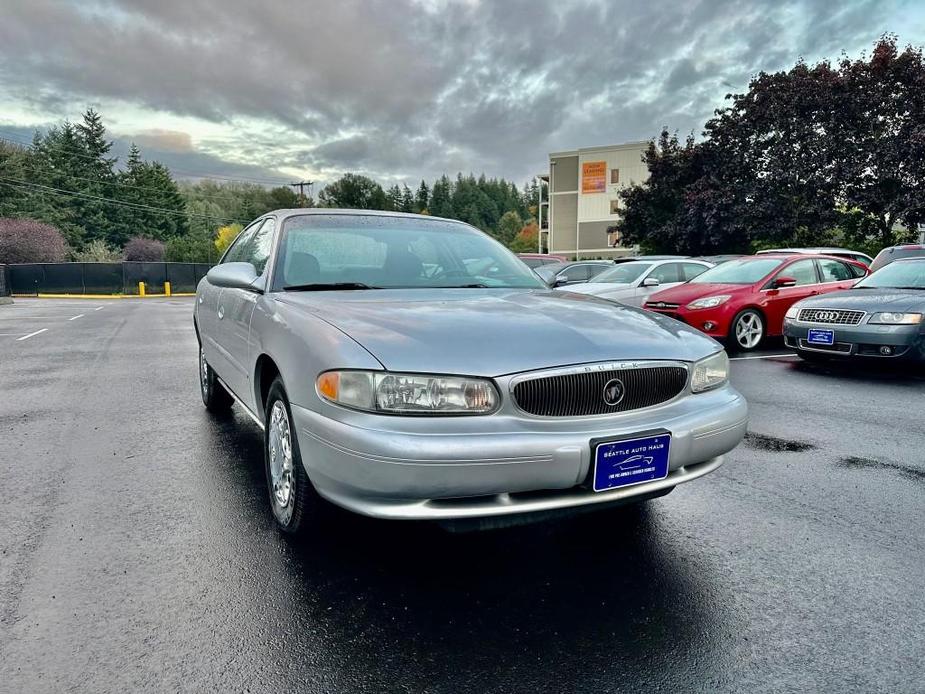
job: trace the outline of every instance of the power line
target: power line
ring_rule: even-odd
[[[313,181],[298,181],[300,182],[289,183],[288,185],[292,187],[299,187],[299,199],[301,207],[305,207],[306,199],[304,192],[304,187],[307,186],[309,187],[309,194],[311,194],[311,189],[314,183]]]
[[[12,187],[23,187],[37,189],[56,194],[94,200],[107,203],[139,210],[149,211],[178,216],[203,218],[212,220],[236,222],[242,222],[245,220],[204,214],[185,212],[124,201],[117,200],[75,191],[66,190],[11,178],[0,176],[0,181],[6,181],[5,185]]]
[[[286,184],[282,178],[276,179],[240,176],[234,177],[215,174],[206,174],[168,167],[171,172],[201,179],[245,183],[254,183],[266,185],[284,186]],[[8,133],[9,131],[0,130],[0,140],[26,147],[35,149],[33,143],[3,135],[2,133]],[[96,157],[78,152],[65,150],[69,156],[96,161],[100,160]]]

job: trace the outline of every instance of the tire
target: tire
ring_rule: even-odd
[[[205,358],[204,353],[200,344],[199,353],[200,387],[202,400],[207,410],[213,413],[227,413],[233,403],[233,399],[226,389],[220,384],[214,371]]]
[[[754,309],[745,309],[737,314],[731,323],[728,338],[729,344],[735,351],[748,352],[753,351],[759,347],[766,336],[766,328],[765,321],[761,313]]]
[[[326,502],[315,491],[305,471],[302,461],[297,437],[293,431],[291,409],[281,378],[277,377],[270,386],[265,407],[266,419],[264,438],[265,470],[270,508],[277,526],[285,533],[291,535],[305,535],[322,520]]]

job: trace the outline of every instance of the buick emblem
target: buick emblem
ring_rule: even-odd
[[[625,387],[622,381],[618,379],[612,379],[606,383],[603,389],[603,401],[609,406],[616,406],[622,401],[625,395]]]

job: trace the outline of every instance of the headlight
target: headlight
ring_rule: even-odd
[[[721,351],[694,364],[691,380],[691,391],[697,393],[707,391],[723,385],[728,379],[729,360],[725,351]]]
[[[703,309],[716,307],[728,301],[731,297],[730,295],[718,295],[695,300],[686,306],[687,309]]]
[[[386,414],[440,415],[445,414],[485,414],[493,412],[498,407],[499,397],[496,389],[491,381],[480,378],[368,371],[329,371],[319,375],[316,381],[317,392],[324,398],[332,402],[356,409]]]
[[[797,305],[793,305],[786,311],[785,318],[790,319],[798,319],[799,309]]]
[[[882,312],[873,314],[868,322],[872,324],[897,325],[914,325],[922,322],[923,315],[920,313],[906,313]]]

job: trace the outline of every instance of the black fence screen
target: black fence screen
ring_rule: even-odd
[[[210,264],[162,262],[120,262],[116,263],[47,263],[7,265],[6,285],[12,294],[137,294],[139,282],[144,282],[146,294],[164,294],[166,281],[171,283],[171,293],[193,293],[201,278],[209,271]],[[0,296],[4,285],[0,279]]]
[[[7,297],[11,295],[10,273],[7,265],[0,264],[0,297]]]

